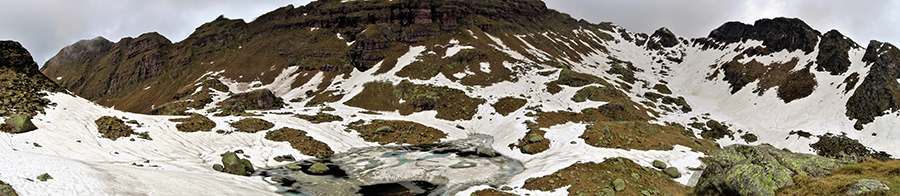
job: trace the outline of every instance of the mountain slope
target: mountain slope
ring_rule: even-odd
[[[823,34],[796,18],[762,19],[751,25],[731,21],[712,31],[708,37],[687,39],[662,28],[650,34],[631,32],[610,23],[592,24],[546,8],[541,1],[523,0],[485,1],[450,0],[440,1],[317,1],[305,6],[279,8],[249,23],[220,17],[200,27],[184,41],[173,43],[158,34],[150,33],[112,43],[102,38],[81,41],[63,49],[40,70],[81,98],[52,92],[47,98],[59,105],[36,117],[38,130],[16,135],[1,133],[6,148],[117,168],[151,158],[162,170],[204,175],[228,188],[219,189],[269,194],[275,189],[243,176],[240,182],[228,182],[229,175],[213,171],[220,154],[242,149],[253,166],[281,166],[277,157],[288,154],[301,160],[327,159],[316,152],[334,152],[333,159],[357,156],[369,147],[454,142],[479,133],[493,138],[484,154],[496,153],[521,162],[521,170],[510,169],[509,178],[486,180],[480,185],[447,178],[467,172],[439,173],[434,178],[410,177],[403,173],[377,173],[386,166],[443,155],[415,153],[396,159],[390,154],[370,158],[363,171],[381,174],[360,184],[371,185],[418,180],[455,187],[446,194],[465,195],[492,186],[510,186],[514,194],[577,194],[558,186],[546,186],[542,176],[595,163],[610,164],[613,157],[632,159],[637,167],[651,167],[653,160],[661,160],[678,169],[671,181],[691,186],[700,175],[701,157],[729,144],[768,144],[795,152],[835,156],[810,145],[831,138],[828,133],[847,136],[872,149],[842,151],[849,156],[898,155],[892,144],[898,140],[898,77],[893,63],[900,51],[890,44],[872,41],[865,49],[833,29]],[[123,140],[104,139],[99,123],[90,124],[105,115],[137,120]],[[0,176],[15,187],[29,183],[21,177]],[[643,190],[644,182],[636,181],[625,192],[636,194]],[[120,169],[138,176],[151,175],[149,170]],[[683,194],[687,187],[674,187],[668,194]],[[152,116],[143,114],[192,115],[189,119],[171,116]],[[284,188],[312,188],[281,182]],[[602,179],[608,184],[620,174],[611,174]],[[586,181],[572,187],[596,187]],[[37,141],[46,147],[39,148],[25,145]],[[88,142],[91,147],[81,147],[75,140]],[[121,152],[130,156],[116,156],[108,151]],[[647,171],[637,175],[663,175]],[[140,133],[148,135],[154,140],[142,139]],[[587,192],[600,193],[604,186]],[[64,146],[46,146],[64,141]],[[341,168],[355,168],[361,165],[345,165]],[[76,155],[86,148],[88,155]]]

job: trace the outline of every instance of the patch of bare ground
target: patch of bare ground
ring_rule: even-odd
[[[526,134],[524,138],[518,140],[518,142],[514,144],[510,144],[509,146],[511,149],[514,147],[518,148],[522,153],[529,154],[536,154],[547,150],[550,146],[550,140],[543,137],[547,132],[539,129],[536,123],[529,121],[524,122],[527,126],[529,131]]]
[[[417,123],[408,121],[388,120],[373,120],[367,123],[362,120],[350,123],[347,127],[360,133],[360,137],[369,142],[376,142],[383,145],[388,143],[403,144],[410,144],[414,145],[427,144],[438,142],[447,136],[443,131]]]
[[[267,132],[265,138],[274,141],[285,141],[290,143],[293,148],[301,152],[302,154],[322,159],[330,157],[334,154],[333,150],[326,144],[311,137],[306,135],[308,132],[296,129],[285,127]]]
[[[94,121],[102,138],[106,138],[110,139],[114,141],[119,138],[128,137],[132,135],[139,135],[139,139],[140,138],[148,140],[152,140],[147,132],[141,133],[134,132],[134,130],[122,120],[116,117],[108,116],[104,116]]]
[[[189,118],[184,118],[170,119],[170,121],[175,122],[181,122],[175,125],[177,129],[182,132],[208,132],[212,130],[216,125],[216,123],[208,118],[202,115],[196,114],[192,114]]]
[[[274,127],[273,123],[260,119],[251,117],[249,118],[245,118],[235,122],[231,123],[230,125],[235,128],[235,132],[236,131],[251,133],[255,133],[259,131],[262,131],[270,129]]]
[[[343,118],[340,116],[330,114],[322,112],[320,112],[315,115],[294,115],[294,117],[300,118],[308,121],[314,124],[331,122],[336,121],[343,121]]]
[[[484,104],[486,100],[469,97],[461,90],[441,86],[423,85],[417,85],[403,79],[399,84],[394,85],[390,82],[371,82],[364,84],[364,90],[348,101],[343,103],[349,106],[378,111],[398,111],[402,115],[407,115],[417,112],[432,110],[438,111],[434,118],[449,120],[471,120],[477,110],[478,105]]]
[[[484,189],[476,191],[472,193],[472,196],[518,196],[517,194],[509,193],[498,190],[496,189],[491,188],[487,189]]]
[[[508,115],[508,114],[513,112],[526,105],[527,104],[527,100],[519,98],[511,97],[506,97],[499,99],[496,103],[492,104],[492,106],[495,110],[498,113],[504,116]]]
[[[569,186],[567,190],[570,196],[583,195],[687,195],[691,192],[691,188],[680,184],[659,170],[643,167],[626,158],[611,158],[599,163],[577,163],[546,176],[527,179],[522,188],[530,190],[548,191]]]
[[[260,89],[249,92],[232,95],[232,96],[218,104],[221,112],[216,114],[218,116],[228,116],[232,115],[239,116],[246,114],[245,110],[255,110],[276,109],[282,107],[284,104],[283,100],[267,89]]]
[[[585,143],[594,147],[624,149],[649,150],[672,150],[675,145],[682,145],[704,153],[717,149],[717,144],[712,140],[696,138],[693,132],[678,124],[669,123],[665,126],[638,121],[617,121],[615,122],[597,122],[587,126],[585,131],[579,138],[584,139]]]

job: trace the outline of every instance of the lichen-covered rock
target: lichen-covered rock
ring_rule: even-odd
[[[652,166],[657,168],[660,169],[665,169],[667,166],[667,164],[659,160],[655,160],[652,162]]]
[[[860,180],[855,180],[856,184],[855,184],[848,190],[847,195],[852,196],[862,195],[871,192],[882,190],[890,190],[890,188],[881,182],[877,180],[867,179],[858,179]]]
[[[254,170],[252,164],[246,159],[241,159],[233,152],[226,152],[222,158],[222,162],[224,167],[223,172],[238,175],[249,176]]]
[[[45,173],[40,175],[36,178],[39,180],[43,182],[44,181],[46,181],[50,179],[54,179],[47,173]]]
[[[308,170],[309,172],[319,174],[327,172],[330,170],[325,164],[321,163],[314,163]]]
[[[681,173],[679,172],[677,168],[673,167],[668,167],[663,170],[665,174],[673,178],[677,178],[681,177]]]
[[[217,171],[221,172],[224,171],[224,166],[221,164],[214,164],[213,167],[214,170]]]
[[[832,170],[846,163],[838,160],[806,154],[798,154],[774,148],[770,145],[764,144],[759,146],[753,146],[733,145],[716,152],[712,153],[706,164],[708,165],[695,187],[695,193],[699,195],[774,195],[774,191],[782,187],[793,185],[792,175],[805,175],[813,177],[821,177],[829,174]]]
[[[5,130],[10,132],[11,133],[22,133],[30,131],[37,129],[36,127],[31,120],[32,118],[31,116],[18,114],[14,114],[4,122],[12,126],[12,130]]]
[[[18,196],[18,195],[14,189],[9,185],[4,182],[0,181],[0,196]]]
[[[614,180],[612,184],[615,191],[621,191],[625,190],[626,186],[626,182],[622,179],[620,178],[618,178]]]

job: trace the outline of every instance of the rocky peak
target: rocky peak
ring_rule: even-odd
[[[33,60],[32,56],[30,54],[20,43],[13,41],[0,41],[0,68],[7,68],[15,70],[19,72],[29,74],[39,73],[37,64]]]
[[[756,21],[753,25],[745,24],[738,22],[729,22],[712,31],[708,37],[718,41],[729,43],[744,41],[750,39],[763,41],[763,45],[767,46],[775,51],[780,51],[786,49],[790,51],[797,50],[801,50],[807,53],[814,51],[820,36],[819,32],[813,29],[800,19],[794,18],[775,18],[773,19],[761,19]]]
[[[849,59],[848,51],[853,48],[859,48],[859,45],[836,30],[831,30],[823,35],[821,43],[819,45],[819,54],[817,57],[817,64],[816,71],[826,71],[833,75],[839,75],[846,72],[848,70],[851,63]]]
[[[88,57],[98,55],[96,54],[104,53],[110,50],[114,44],[108,40],[101,36],[99,36],[92,39],[81,40],[60,50],[57,54],[45,63],[45,68],[48,66],[54,66],[62,64],[62,63],[71,61],[85,63],[88,59]]]
[[[677,36],[668,29],[663,27],[654,32],[650,37],[651,42],[647,44],[649,49],[660,50],[664,48],[669,48],[674,46],[679,43]],[[651,41],[653,40],[659,40],[657,41]]]

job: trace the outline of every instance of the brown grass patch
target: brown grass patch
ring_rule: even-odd
[[[868,159],[865,161],[857,164],[847,165],[832,171],[830,176],[819,178],[814,178],[803,175],[797,175],[793,176],[794,185],[782,188],[776,191],[776,195],[845,195],[848,190],[855,184],[854,180],[861,179],[873,179],[881,182],[891,188],[891,190],[873,192],[865,195],[900,195],[900,160],[881,161],[874,159]]]
[[[537,124],[530,121],[526,121],[525,123],[529,131],[525,134],[524,138],[518,140],[517,144],[510,144],[509,147],[511,148],[515,147],[519,149],[521,153],[530,154],[535,154],[540,153],[549,149],[550,145],[550,140],[543,137],[547,132],[540,129]]]
[[[477,106],[483,104],[486,100],[468,97],[463,91],[446,87],[414,84],[406,80],[395,86],[388,82],[371,82],[364,84],[364,88],[362,92],[345,103],[346,105],[370,110],[383,111],[392,111],[399,110],[401,115],[407,115],[417,112],[430,110],[434,110],[438,112],[436,118],[448,120],[461,120],[459,119],[471,120],[474,115],[477,111]],[[401,98],[406,102],[400,103]]]
[[[417,123],[408,121],[386,120],[373,120],[367,124],[361,120],[349,124],[347,127],[360,133],[360,137],[369,142],[377,142],[382,145],[390,143],[401,144],[409,144],[416,145],[440,142],[440,139],[445,138],[447,135],[443,132],[435,128],[430,127]]]
[[[170,121],[175,122],[182,122],[178,124],[177,123],[176,127],[179,131],[184,132],[199,132],[197,131],[207,132],[211,131],[216,125],[216,123],[208,118],[202,115],[196,114],[192,114],[190,117],[186,118],[170,119]]]
[[[249,92],[232,95],[232,96],[217,104],[220,106],[221,112],[217,114],[227,116],[234,115],[238,116],[245,113],[244,110],[253,110],[276,109],[282,107],[284,104],[283,100],[267,89],[260,89]]]
[[[656,170],[643,167],[626,158],[613,158],[604,160],[602,163],[577,163],[546,176],[527,179],[522,189],[548,191],[568,186],[570,186],[567,190],[571,196],[582,195],[601,195],[607,192],[614,192],[614,195],[642,195],[644,192],[652,194],[673,195],[685,195],[689,194],[691,189],[674,181],[661,171]],[[623,190],[615,192],[613,183],[616,179],[620,179],[626,182]]]
[[[527,104],[527,100],[519,98],[511,97],[506,97],[499,99],[496,103],[492,104],[492,106],[495,110],[498,113],[504,116],[507,116],[508,114],[513,112],[526,105]]]
[[[108,138],[114,141],[119,138],[131,136],[133,134],[137,135],[130,126],[126,125],[124,121],[116,117],[108,116],[104,116],[94,121],[102,138]]]
[[[321,104],[328,103],[336,102],[340,100],[344,97],[345,94],[334,94],[338,92],[337,90],[332,90],[316,94],[312,99],[305,104],[306,107],[313,107]]]
[[[290,143],[293,148],[301,152],[302,154],[322,159],[330,157],[334,154],[333,150],[328,145],[309,136],[307,136],[305,131],[285,127],[267,132],[265,138],[274,141],[285,141]]]
[[[274,124],[270,122],[261,119],[255,118],[249,117],[251,118],[245,118],[240,120],[236,122],[231,123],[230,125],[235,128],[235,132],[236,131],[251,133],[256,133],[256,132],[270,129],[274,127]]]
[[[339,116],[326,113],[322,112],[320,112],[315,115],[300,115],[298,114],[293,116],[299,118],[304,119],[314,124],[330,122],[337,121],[343,121],[343,118]]]
[[[617,122],[595,122],[594,124],[587,126],[585,131],[579,138],[584,139],[587,144],[595,147],[606,148],[626,149],[649,150],[672,150],[675,145],[682,145],[704,153],[717,149],[716,142],[709,140],[696,138],[693,132],[677,124],[670,124],[665,126],[636,121],[619,121]]]
[[[518,196],[517,194],[509,193],[494,189],[481,189],[483,190],[479,190],[472,193],[472,196]]]

